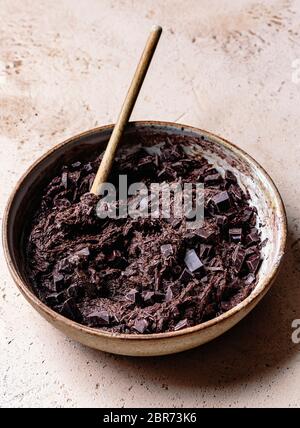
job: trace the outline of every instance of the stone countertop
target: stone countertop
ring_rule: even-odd
[[[1,252],[0,299],[0,406],[19,407],[51,406],[58,407],[196,406],[200,407],[227,406],[300,406],[300,390],[296,381],[300,376],[300,345],[291,342],[292,321],[300,317],[300,148],[300,2],[296,0],[237,0],[155,0],[53,0],[0,0],[0,150],[1,214],[13,185],[30,164],[48,149],[69,136],[96,126],[114,122],[149,30],[153,23],[162,24],[164,32],[132,118],[173,121],[193,125],[221,135],[245,149],[263,165],[276,182],[286,205],[290,229],[287,256],[282,270],[272,290],[250,315],[225,335],[205,346],[179,355],[145,359],[114,356],[88,349],[68,339],[40,317],[19,294],[10,277]]]

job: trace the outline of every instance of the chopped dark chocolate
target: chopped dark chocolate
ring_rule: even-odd
[[[79,161],[72,163],[71,167],[72,165],[72,168],[76,169],[81,166],[81,162]]]
[[[145,332],[148,326],[148,321],[142,318],[143,319],[139,319],[135,320],[133,327],[136,331],[142,334]]]
[[[240,228],[230,228],[229,231],[229,237],[231,242],[237,243],[241,241],[242,239],[242,229]]]
[[[231,184],[235,184],[237,183],[237,179],[233,172],[229,170],[226,170],[225,173],[225,177],[224,177],[226,182],[230,185]]]
[[[141,182],[148,187],[153,183],[176,185],[188,183],[203,183],[204,207],[204,217],[201,227],[191,229],[184,215],[178,217],[171,213],[168,219],[159,214],[158,218],[146,217],[133,218],[129,217],[99,219],[97,213],[99,198],[89,192],[102,156],[90,158],[88,162],[76,159],[61,168],[49,181],[41,193],[37,210],[33,215],[27,242],[26,259],[28,278],[37,296],[54,310],[71,319],[94,328],[120,333],[145,334],[179,330],[195,325],[219,315],[236,305],[249,295],[257,283],[257,272],[260,265],[262,244],[259,230],[255,227],[257,223],[257,209],[251,205],[248,193],[243,191],[233,173],[225,170],[223,176],[203,157],[193,157],[188,149],[189,137],[160,135],[140,137],[139,144],[118,153],[110,180],[117,185],[120,175],[126,174],[132,183]],[[121,210],[127,202],[120,200],[115,203],[107,204],[110,212]],[[140,208],[152,207],[154,199],[149,194],[140,204]],[[171,206],[176,201],[171,193]]]
[[[132,303],[138,303],[138,302],[140,299],[140,294],[138,290],[134,289],[132,289],[125,295],[126,299]]]
[[[92,324],[92,325],[96,325],[105,326],[109,325],[110,321],[110,317],[108,312],[104,310],[95,310],[92,312],[86,317],[88,322]]]
[[[247,260],[246,263],[248,267],[250,272],[254,274],[255,274],[259,266],[260,262],[260,255],[258,254],[254,254],[247,258]]]
[[[212,256],[214,251],[213,250],[213,245],[201,244],[199,253],[200,259],[206,259]]]
[[[241,189],[236,185],[231,185],[228,191],[229,191],[230,194],[235,202],[241,201],[243,199],[243,195]]]
[[[61,291],[64,287],[64,276],[62,274],[55,272],[53,274],[53,281],[54,287],[57,292]]]
[[[173,253],[173,249],[171,244],[165,244],[160,247],[161,249],[161,254],[166,258],[172,255]]]
[[[257,229],[255,228],[253,228],[249,231],[251,232],[247,235],[246,242],[247,245],[250,246],[259,242],[260,242],[260,236]]]
[[[245,284],[249,285],[254,283],[256,278],[254,274],[253,273],[249,273],[245,279]]]
[[[61,314],[69,318],[74,321],[78,321],[80,322],[82,318],[82,315],[74,299],[72,298],[68,298],[63,304],[61,310]]]
[[[68,297],[72,297],[76,298],[81,297],[83,296],[85,291],[84,287],[78,284],[73,284],[69,286],[66,292]]]
[[[230,207],[230,199],[228,194],[227,191],[222,191],[213,197],[212,199],[217,208],[219,212],[223,212],[227,211]]]
[[[224,215],[218,215],[216,216],[217,224],[217,225],[221,227],[225,226],[228,222],[228,218]]]
[[[142,297],[145,304],[153,304],[155,300],[155,293],[152,291],[146,291],[142,293]]]
[[[61,179],[62,185],[63,185],[66,190],[68,186],[68,174],[67,172],[63,172],[62,175]]]
[[[65,293],[66,292],[62,291],[58,293],[53,293],[46,296],[46,301],[47,305],[52,306],[56,306],[63,302],[64,302],[65,298]]]
[[[75,253],[75,255],[80,256],[89,256],[90,254],[89,249],[90,248],[86,247],[84,248],[83,248]]]
[[[238,245],[237,245],[233,253],[232,259],[234,268],[238,274],[241,270],[246,257],[246,253],[245,250]]]
[[[210,229],[203,229],[203,228],[196,231],[197,236],[198,236],[205,242],[213,241],[215,237],[215,231]]]
[[[185,268],[179,278],[179,279],[181,282],[181,283],[185,284],[192,280],[194,277],[193,275],[189,270]]]
[[[172,301],[173,297],[173,293],[172,288],[171,286],[168,286],[165,296],[166,303],[167,302],[168,302]]]
[[[204,178],[204,184],[208,186],[213,186],[219,184],[222,179],[222,176],[218,173],[210,175],[209,175]]]
[[[188,326],[188,320],[186,319],[184,319],[180,321],[175,325],[174,330],[177,331]]]

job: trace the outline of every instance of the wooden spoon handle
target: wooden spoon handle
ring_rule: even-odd
[[[115,156],[119,144],[126,126],[131,114],[145,77],[160,37],[162,30],[161,26],[154,26],[150,34],[143,52],[133,78],[120,112],[117,122],[114,128],[104,154],[100,165],[96,175],[90,192],[99,195],[101,191],[101,186],[108,178]]]

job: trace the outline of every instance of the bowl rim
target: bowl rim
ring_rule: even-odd
[[[280,194],[275,184],[272,179],[266,171],[255,159],[242,149],[229,141],[211,132],[192,126],[173,122],[148,120],[146,121],[137,121],[129,122],[130,127],[139,128],[177,128],[177,130],[184,130],[192,133],[201,134],[232,151],[248,163],[253,164],[265,177],[275,197],[277,207],[281,233],[277,259],[269,272],[262,280],[258,282],[256,287],[248,297],[228,311],[219,316],[205,322],[177,331],[171,331],[159,333],[140,334],[118,333],[106,331],[81,324],[71,320],[59,314],[43,303],[28,287],[18,273],[11,255],[8,240],[8,236],[9,214],[17,194],[23,182],[40,163],[53,154],[56,150],[61,148],[76,140],[102,133],[113,129],[114,124],[105,125],[88,130],[75,135],[69,138],[49,149],[32,164],[26,170],[21,176],[15,185],[8,199],[4,212],[2,227],[2,242],[5,257],[9,271],[16,285],[24,296],[35,308],[37,307],[51,319],[55,320],[61,324],[67,324],[71,329],[75,329],[78,332],[84,332],[92,336],[105,339],[138,341],[146,340],[173,339],[173,338],[197,333],[210,328],[225,321],[250,305],[250,303],[254,304],[268,291],[276,277],[286,249],[287,235],[287,220],[285,208]]]

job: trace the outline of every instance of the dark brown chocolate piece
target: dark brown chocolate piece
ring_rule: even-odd
[[[73,284],[69,286],[66,292],[66,293],[68,297],[72,297],[76,298],[81,297],[83,296],[86,290],[83,288],[85,287],[79,284]]]
[[[168,302],[172,301],[173,297],[173,293],[172,288],[171,286],[168,286],[165,296],[166,303],[167,302]]]
[[[227,191],[222,191],[213,197],[213,199],[212,199],[217,208],[219,212],[223,212],[227,211],[230,207],[230,199],[228,194]]]
[[[125,295],[126,299],[132,303],[136,303],[140,301],[140,294],[138,290],[134,289],[132,289]]]
[[[225,173],[225,178],[224,176],[225,181],[229,184],[235,184],[237,183],[237,179],[233,172],[229,170],[226,170]]]
[[[182,273],[179,278],[180,281],[184,284],[188,283],[188,282],[194,278],[193,274],[187,269],[184,269]]]
[[[52,306],[56,306],[60,304],[65,301],[66,297],[65,293],[66,292],[62,291],[58,293],[53,293],[46,296],[46,301],[47,305]]]
[[[171,244],[165,244],[160,247],[161,251],[161,254],[166,258],[172,255],[173,253],[173,249]]]
[[[53,274],[53,280],[54,288],[57,292],[61,291],[64,287],[64,276],[62,274],[55,272]]]
[[[62,175],[61,179],[62,185],[63,185],[66,190],[68,186],[68,174],[67,172],[63,172]]]
[[[109,325],[110,321],[110,317],[108,312],[104,310],[96,310],[92,312],[86,317],[89,323],[90,323],[93,325],[105,326]]]
[[[210,229],[198,229],[196,233],[201,239],[202,240],[205,242],[213,241],[215,237],[215,231]]]
[[[80,322],[82,318],[82,315],[78,308],[74,299],[73,298],[69,298],[69,299],[65,301],[61,309],[61,314],[74,321],[78,321]]]
[[[213,245],[201,244],[199,253],[200,259],[206,259],[212,256],[214,251],[213,250]]]
[[[184,319],[180,321],[175,325],[174,330],[177,331],[188,326],[188,322],[187,319]]]
[[[234,251],[232,258],[234,268],[238,274],[241,270],[246,257],[246,253],[244,249],[243,249],[238,245],[237,245]]]
[[[253,254],[247,259],[246,263],[251,273],[255,274],[259,266],[260,262],[260,255],[258,254]]]
[[[259,242],[260,240],[260,236],[256,228],[253,228],[249,231],[251,232],[247,235],[246,242],[247,245],[250,246]]]
[[[142,334],[145,332],[148,326],[148,321],[144,319],[137,319],[134,324],[133,327],[136,331]]]
[[[147,291],[142,293],[142,297],[145,304],[153,304],[155,300],[155,293],[152,291]]]
[[[212,174],[205,177],[204,180],[204,184],[208,186],[212,186],[216,185],[220,183],[222,179],[222,176],[218,173],[214,174]]]
[[[242,239],[242,229],[240,228],[230,228],[229,231],[229,237],[231,242],[237,243],[241,241]]]

